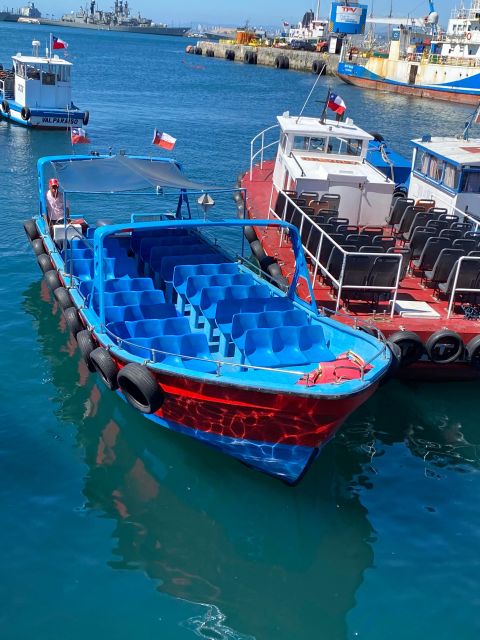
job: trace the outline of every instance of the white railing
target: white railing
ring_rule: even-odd
[[[270,207],[269,215],[287,222],[286,217],[287,207],[291,207],[301,214],[299,232],[301,238],[304,225],[307,224],[312,228],[316,228],[320,235],[320,241],[314,254],[309,247],[303,246],[305,252],[310,258],[314,266],[314,271],[312,279],[315,284],[319,271],[330,279],[337,289],[335,313],[339,311],[343,291],[349,289],[354,290],[386,292],[392,293],[390,317],[394,315],[395,307],[402,270],[403,262],[403,255],[399,254],[387,254],[398,259],[398,267],[394,286],[356,285],[352,285],[344,284],[344,279],[348,256],[358,256],[359,252],[348,252],[332,238],[318,225],[286,194],[282,191],[279,191],[285,199],[285,205],[281,216],[277,214],[274,209]],[[324,242],[328,242],[342,254],[342,263],[339,278],[336,278],[320,260],[322,248]],[[371,252],[362,252],[362,256],[378,257],[386,254]],[[283,242],[283,231],[282,233],[281,242]]]
[[[266,145],[265,144],[265,134],[271,130],[279,128],[279,124],[273,125],[265,129],[258,134],[251,140],[250,145],[250,180],[252,180],[254,160],[260,155],[260,168],[263,168],[264,156],[265,151],[273,146],[278,145],[279,139],[278,137],[272,142]],[[260,139],[260,149],[254,152],[255,142]]]
[[[450,297],[447,315],[447,319],[449,319],[454,305],[456,293],[476,293],[480,296],[480,288],[466,288],[458,286],[458,281],[462,265],[466,262],[477,262],[479,266],[479,272],[480,270],[480,257],[470,256],[463,256],[456,262],[455,269],[456,269],[454,279],[453,285]]]

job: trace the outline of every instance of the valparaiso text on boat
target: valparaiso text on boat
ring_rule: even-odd
[[[88,124],[89,113],[78,108],[72,103],[71,88],[72,63],[52,53],[52,44],[47,50],[45,58],[39,55],[40,42],[35,39],[32,43],[33,51],[31,56],[18,53],[12,57],[13,65],[0,65],[0,115],[5,119],[23,126],[46,129],[68,129]]]
[[[377,150],[368,154],[381,169],[368,162],[367,151],[374,138],[347,118],[345,122],[286,114],[277,117],[278,123],[263,131],[252,140],[250,170],[242,176],[240,183],[247,191],[247,215],[252,220],[282,220],[299,228],[313,282],[314,296],[318,305],[347,311],[384,332],[397,358],[400,376],[433,379],[461,379],[478,377],[480,370],[479,302],[480,298],[480,222],[477,217],[480,203],[480,140],[450,137],[426,137],[412,141],[414,149],[411,174],[407,179],[409,188],[398,188],[392,179],[402,181],[406,175],[390,173],[388,163],[395,164],[395,156],[387,154],[380,164]],[[260,259],[276,258],[278,272],[291,279],[291,246],[285,233],[279,244],[276,232],[262,232],[253,237],[253,247]],[[274,148],[277,154],[274,160],[264,158]]]
[[[297,290],[306,288],[313,295],[297,228],[279,220],[257,221],[259,236],[271,228],[278,238],[288,235],[295,258],[290,286],[284,288],[285,278],[268,277],[252,266],[244,230],[251,222],[215,212],[220,206],[227,211],[233,206],[231,189],[211,189],[186,179],[175,160],[120,156],[46,157],[38,161],[40,212],[24,226],[45,277],[90,370],[97,369],[105,384],[155,423],[203,441],[257,469],[295,484],[349,413],[369,397],[391,365],[391,355],[383,340],[322,315],[316,305],[301,298]],[[63,220],[51,224],[46,202],[49,178],[62,189]],[[97,227],[94,219],[104,211],[119,220]],[[85,206],[78,203],[82,193],[96,193],[94,207],[91,194]],[[236,190],[237,207],[243,211],[244,192]],[[76,210],[86,212],[90,205],[92,220],[76,216]],[[146,212],[129,214],[124,211],[139,211],[143,201]]]

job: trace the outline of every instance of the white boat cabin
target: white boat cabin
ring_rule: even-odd
[[[344,122],[284,114],[277,117],[280,128],[280,136],[273,177],[273,187],[276,192],[293,190],[300,194],[305,192],[318,194],[318,198],[327,193],[340,195],[339,215],[349,220],[350,224],[361,226],[375,226],[384,225],[390,206],[395,186],[393,182],[377,169],[366,161],[367,147],[373,137],[358,127],[349,119]]]
[[[37,55],[26,56],[19,53],[12,57],[14,75],[14,101],[22,107],[56,109],[71,109],[71,72],[72,64],[56,55],[52,57],[41,57]]]
[[[426,136],[420,140],[414,140],[413,170],[411,175],[408,196],[416,200],[421,199],[432,199],[440,206],[446,207],[451,213],[455,207],[475,217],[480,217],[480,212],[478,207],[480,190],[480,139],[467,140],[453,137],[434,137]]]

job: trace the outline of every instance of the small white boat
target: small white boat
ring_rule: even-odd
[[[81,110],[73,104],[71,97],[71,79],[72,63],[55,55],[47,50],[45,57],[39,56],[39,40],[32,41],[33,51],[31,57],[18,53],[12,56],[13,66],[8,71],[4,66],[0,71],[0,115],[5,119],[23,126],[47,129],[69,129],[73,127],[80,127],[87,124],[89,119],[89,112]]]

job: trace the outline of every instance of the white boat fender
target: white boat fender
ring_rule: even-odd
[[[67,326],[75,339],[77,334],[84,329],[84,327],[79,317],[77,310],[73,305],[63,310],[63,312]]]
[[[88,125],[89,119],[89,111],[85,111],[84,114],[83,119],[82,121],[84,126]]]
[[[53,294],[59,306],[62,310],[66,309],[72,306],[72,301],[69,294],[67,288],[60,286],[54,290]]]
[[[52,270],[47,271],[44,275],[45,282],[52,293],[58,288],[62,286],[60,279],[56,270],[52,269]]]
[[[32,241],[37,238],[39,238],[39,234],[37,226],[34,220],[32,219],[31,219],[24,221],[23,226],[26,234],[30,241]]]
[[[100,376],[105,385],[111,390],[115,390],[118,388],[117,375],[117,368],[115,363],[107,350],[103,347],[98,347],[90,353],[90,359],[95,369]]]
[[[52,270],[53,266],[49,256],[45,253],[38,255],[37,257],[37,261],[39,266],[43,273],[45,273],[48,271]]]
[[[77,343],[82,357],[90,373],[95,371],[95,367],[92,362],[90,357],[91,353],[95,350],[96,346],[88,330],[82,329],[77,335]]]
[[[151,414],[157,412],[161,407],[165,399],[165,395],[163,391],[153,375],[146,366],[135,363],[129,363],[119,371],[117,378],[118,385],[125,398],[130,405],[142,413]]]
[[[459,359],[463,355],[464,347],[463,341],[460,335],[453,331],[446,329],[440,329],[429,336],[426,342],[425,347],[430,360],[435,363],[442,364],[447,364],[452,363]]]
[[[480,369],[480,335],[476,335],[467,343],[466,347],[466,351],[470,364],[476,368],[476,369]]]
[[[29,108],[27,107],[22,107],[21,111],[21,115],[22,119],[26,121],[30,120],[31,116],[31,112]]]
[[[413,364],[419,360],[425,352],[425,348],[421,339],[416,333],[408,331],[396,331],[388,337],[388,343],[397,345],[401,349],[400,366],[405,367]]]

